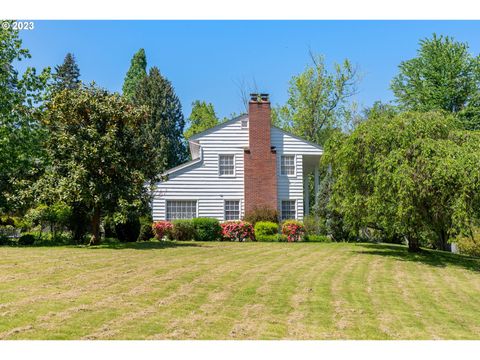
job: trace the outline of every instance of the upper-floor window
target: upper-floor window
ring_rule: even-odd
[[[282,155],[281,158],[281,175],[295,175],[295,155]]]
[[[195,200],[166,200],[166,220],[185,219],[191,219],[197,217],[196,213],[197,211],[197,204]]]
[[[248,119],[242,119],[241,122],[241,128],[244,129],[248,128]]]
[[[234,155],[230,155],[219,155],[219,175],[222,176],[233,176],[235,173],[234,159]]]

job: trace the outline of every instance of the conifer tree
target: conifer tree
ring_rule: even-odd
[[[62,64],[55,66],[55,72],[53,75],[54,82],[53,87],[55,91],[60,91],[64,89],[69,89],[71,90],[79,87],[80,81],[80,71],[75,59],[74,55],[71,53],[67,53]]]
[[[137,85],[147,76],[146,68],[147,63],[145,51],[142,47],[137,53],[135,53],[131,61],[131,64],[125,78],[122,90],[123,90],[123,94],[126,99],[131,100],[135,93]]]

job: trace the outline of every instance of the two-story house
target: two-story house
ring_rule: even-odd
[[[321,147],[271,125],[271,109],[268,94],[252,94],[249,104],[249,113],[235,118],[191,137],[189,143],[192,160],[167,171],[165,175],[167,180],[157,183],[152,206],[154,220],[186,219],[197,217],[211,217],[220,220],[237,220],[256,207],[266,207],[277,209],[282,219],[295,219],[302,220],[309,212],[310,203],[308,187],[308,177],[314,175],[315,193],[318,194],[318,164],[323,151]]]

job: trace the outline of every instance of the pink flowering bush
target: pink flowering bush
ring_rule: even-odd
[[[161,241],[166,235],[168,237],[171,233],[173,226],[171,222],[169,221],[158,221],[153,223],[152,228],[156,238]]]
[[[222,229],[222,233],[224,240],[231,241],[237,241],[241,242],[249,240],[251,241],[255,241],[254,228],[250,223],[243,221],[229,221],[221,224]]]
[[[289,243],[290,242],[295,242],[300,241],[302,240],[304,235],[305,235],[305,229],[302,223],[298,221],[294,220],[288,220],[283,223],[282,230],[282,234],[286,236]]]

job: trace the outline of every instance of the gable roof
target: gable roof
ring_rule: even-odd
[[[310,141],[307,140],[299,136],[293,134],[276,126],[272,125],[271,126],[271,127],[276,129],[283,133],[292,137],[296,139],[306,143],[322,151],[323,153],[323,148],[319,145]]]
[[[189,141],[197,140],[199,138],[210,133],[214,132],[218,129],[224,126],[248,117],[248,114],[243,114],[226,121],[219,124],[215,126],[205,130],[190,137],[188,140]]]

